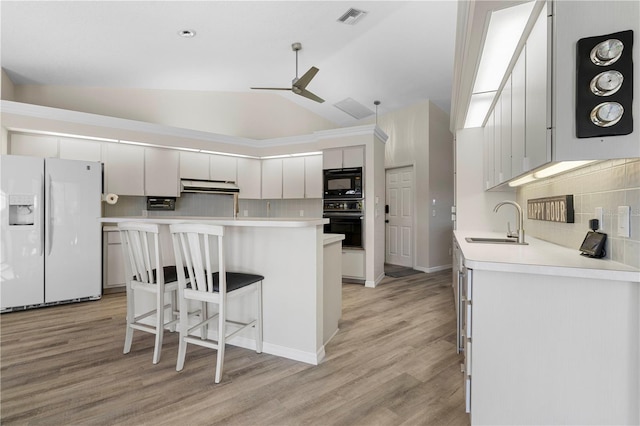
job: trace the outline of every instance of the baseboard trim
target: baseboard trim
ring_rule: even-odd
[[[443,265],[429,268],[419,267],[418,266],[414,267],[414,269],[422,272],[428,273],[432,273],[446,270],[452,268],[452,267],[451,263],[447,265]]]

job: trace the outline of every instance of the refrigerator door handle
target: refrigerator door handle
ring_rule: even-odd
[[[46,254],[49,255],[51,254],[52,244],[52,239],[51,241],[52,233],[52,216],[51,211],[52,205],[51,203],[52,193],[51,177],[48,173],[47,178],[47,184],[46,193],[47,201],[45,205],[45,214],[46,218],[44,224],[45,222],[45,227],[46,237],[45,239],[47,248],[46,249]]]
[[[38,256],[42,256],[44,252],[45,236],[45,226],[42,226],[42,222],[41,215],[42,213],[39,213],[40,218],[38,219],[41,223],[39,235],[40,239],[40,243],[38,245]],[[36,199],[40,202],[43,202],[44,191],[45,187],[45,179],[43,173],[39,176],[41,177],[40,192],[41,196]],[[37,206],[38,212],[42,212],[41,207]]]

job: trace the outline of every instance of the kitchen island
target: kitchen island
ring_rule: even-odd
[[[263,275],[263,352],[316,365],[324,358],[325,336],[333,336],[337,330],[324,330],[325,316],[324,297],[326,286],[341,287],[341,281],[324,280],[324,250],[340,250],[341,244],[336,244],[343,236],[338,235],[324,236],[323,226],[329,220],[320,218],[242,218],[176,217],[159,216],[155,217],[106,217],[101,219],[102,224],[109,225],[130,221],[161,224],[161,240],[164,264],[175,264],[169,228],[170,223],[198,223],[225,226],[226,269]],[[233,337],[228,344],[254,349],[253,332]],[[233,300],[228,311],[240,318],[250,313],[240,300]],[[141,312],[146,308],[153,306],[153,298],[149,297],[144,306],[136,306],[136,311]],[[333,318],[329,323],[337,325],[337,319]],[[215,327],[210,327],[210,333],[215,333]]]
[[[456,266],[460,271],[457,295],[461,340],[465,358],[464,375],[467,403],[473,424],[640,424],[640,270],[605,259],[586,258],[574,250],[526,236],[527,245],[476,243],[466,241],[467,237],[503,238],[505,234],[455,231],[456,250],[460,253]]]

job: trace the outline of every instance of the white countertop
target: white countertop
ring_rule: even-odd
[[[145,222],[161,224],[186,223],[201,223],[224,226],[247,227],[306,227],[322,225],[329,223],[329,219],[319,218],[258,218],[240,217],[235,219],[227,217],[215,218],[217,217],[171,216],[131,216],[127,217],[106,217],[100,218],[100,222],[105,223],[117,223],[129,221],[140,222]]]
[[[339,242],[345,239],[345,235],[343,234],[335,234],[327,233],[329,234],[324,234],[324,238],[323,245],[328,245],[334,243]]]
[[[470,243],[465,240],[466,237],[480,237],[505,238],[504,233],[495,233],[483,231],[453,231],[465,259],[465,266],[473,269],[494,271],[524,273],[585,278],[595,278],[619,281],[640,282],[640,270],[606,259],[595,259],[581,256],[579,250],[564,247],[528,236],[524,239],[529,245],[498,244],[486,243]]]

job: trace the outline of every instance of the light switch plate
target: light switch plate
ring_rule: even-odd
[[[630,237],[630,206],[618,206],[618,230],[617,235],[623,237]]]

